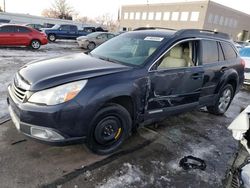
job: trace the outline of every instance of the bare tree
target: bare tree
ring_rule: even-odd
[[[43,10],[42,15],[46,17],[58,18],[63,19],[67,19],[72,20],[72,17],[75,12],[73,8],[67,3],[67,0],[54,0],[54,3],[53,3],[51,8]]]
[[[118,26],[117,20],[116,22],[109,13],[105,13],[107,14],[103,14],[103,15],[96,18],[97,25],[98,24],[104,26],[109,30],[112,31],[116,31]]]

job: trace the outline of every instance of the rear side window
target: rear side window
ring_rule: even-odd
[[[70,30],[73,31],[77,30],[77,27],[75,26],[70,26]]]
[[[70,26],[68,25],[62,25],[60,28],[60,30],[64,30],[69,31],[70,30]]]
[[[222,47],[225,57],[226,60],[234,59],[237,58],[237,54],[233,48],[229,43],[223,42],[221,43]]]
[[[27,33],[31,31],[27,28],[23,27],[16,27],[16,32],[21,33]]]
[[[14,32],[14,26],[2,26],[4,27],[0,27],[0,33],[5,33]]]
[[[222,49],[222,48],[219,42],[217,42],[218,46],[219,56],[219,61],[224,61],[225,59],[224,60],[224,55]]]
[[[216,41],[208,40],[202,40],[201,43],[202,43],[201,48],[202,48],[201,51],[202,55],[201,53],[202,63],[205,64],[217,62],[219,58],[217,42]]]

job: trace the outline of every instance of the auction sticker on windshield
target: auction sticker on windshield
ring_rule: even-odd
[[[159,42],[163,40],[163,38],[161,37],[153,37],[147,36],[149,37],[145,37],[144,40],[153,41],[158,41]]]

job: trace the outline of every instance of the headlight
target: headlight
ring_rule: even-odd
[[[87,80],[80,80],[82,81],[78,81],[69,83],[52,88],[40,91],[33,94],[28,100],[29,102],[43,104],[50,105],[54,105],[62,103],[68,101],[72,99],[83,89],[87,82]]]

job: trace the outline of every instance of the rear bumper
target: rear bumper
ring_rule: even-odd
[[[247,72],[245,72],[244,77],[245,75],[244,84],[245,85],[250,85],[250,72],[245,73]]]
[[[41,45],[46,45],[48,43],[48,39],[46,38],[42,38],[41,41]]]

